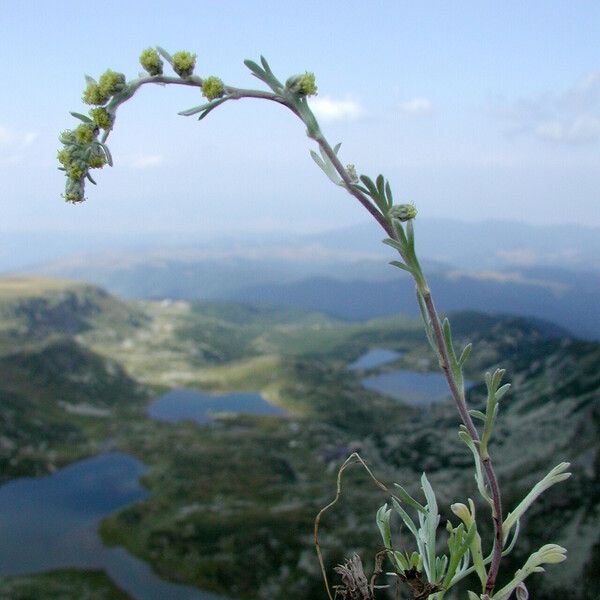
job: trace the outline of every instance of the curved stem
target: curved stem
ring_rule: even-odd
[[[490,487],[495,536],[491,564],[485,588],[485,594],[491,595],[498,572],[502,553],[503,542],[501,497],[498,483],[490,458],[481,459],[480,439],[466,405],[463,389],[459,389],[449,363],[449,353],[431,293],[421,272],[413,274],[419,290],[423,297],[427,312],[432,325],[440,366],[443,372],[463,423],[479,451],[480,459]],[[308,134],[319,146],[331,162],[343,183],[343,187],[365,207],[390,238],[397,239],[395,232],[386,218],[373,204],[370,199],[357,188],[331,146],[322,134],[314,116],[307,106],[299,107],[293,98],[269,92],[224,86],[225,100],[236,100],[244,98],[254,98],[274,101],[290,109],[307,127]],[[119,106],[133,96],[141,86],[151,83],[202,87],[203,80],[195,75],[187,78],[159,75],[140,78],[129,83],[125,92],[117,96],[107,105],[107,109],[114,114]],[[111,132],[104,131],[101,142],[105,142]]]
[[[431,320],[434,338],[437,346],[440,366],[444,374],[462,421],[478,449],[480,440],[479,435],[468,410],[464,396],[464,390],[459,389],[450,365],[447,345],[431,293],[421,272],[413,275],[424,300],[428,315]],[[484,460],[479,453],[485,474],[489,484],[492,501],[492,517],[494,524],[494,540],[491,564],[485,586],[485,593],[491,595],[498,574],[502,553],[503,543],[501,494],[496,475],[491,460],[488,455]],[[388,235],[394,239],[398,238],[387,220],[373,205],[368,198],[353,186],[350,177],[330,145],[319,130],[311,136],[319,145],[332,163],[342,180],[347,191],[359,200],[372,215]]]
[[[107,109],[114,114],[119,106],[128,100],[143,86],[147,84],[170,85],[178,85],[202,88],[203,82],[202,78],[195,76],[184,78],[162,75],[158,75],[139,78],[128,83],[126,92],[117,96],[107,105]],[[253,98],[273,101],[289,107],[289,105],[284,98],[273,93],[260,90],[247,89],[228,86],[224,86],[223,90],[226,96],[226,100],[236,100],[244,98]],[[110,130],[104,132],[101,141],[105,143],[110,133]],[[298,113],[292,108],[293,112]]]
[[[393,238],[394,234],[390,225],[385,218],[362,192],[354,187],[353,183],[344,167],[330,145],[320,132],[314,138],[332,163],[343,181],[345,189],[359,201],[371,214],[388,235]]]

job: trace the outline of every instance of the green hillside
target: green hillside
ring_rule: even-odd
[[[95,571],[60,570],[32,576],[8,577],[0,577],[0,600],[30,600],[42,598],[51,598],[55,600],[131,600],[130,596],[116,587],[103,571]]]
[[[94,287],[57,280],[9,279],[0,281],[0,429],[2,433],[0,448],[0,482],[16,477],[46,474],[67,463],[98,452],[105,440],[122,422],[138,411],[147,397],[147,391],[127,375],[121,366],[113,360],[99,355],[79,343],[73,335],[93,327],[126,329],[143,320],[144,314]]]
[[[381,480],[400,483],[413,491],[423,469],[427,471],[443,505],[466,500],[463,490],[476,497],[470,458],[456,436],[458,420],[450,404],[418,410],[363,387],[360,379],[377,371],[349,371],[345,365],[372,347],[404,352],[396,362],[380,369],[435,370],[436,365],[417,320],[394,318],[355,324],[297,310],[258,308],[228,303],[122,302],[91,286],[58,282],[0,283],[2,353],[0,357],[0,416],[3,434],[0,455],[4,479],[43,473],[101,449],[109,439],[111,447],[134,455],[150,467],[144,481],[151,496],[109,517],[101,526],[105,541],[123,545],[166,578],[197,585],[235,598],[321,600],[324,594],[312,545],[312,521],[317,511],[334,497],[336,469],[350,452],[358,449]],[[552,541],[569,547],[567,568],[550,568],[542,589],[531,579],[532,596],[539,600],[567,597],[574,600],[594,600],[600,563],[600,442],[600,344],[550,336],[555,330],[543,323],[464,312],[453,319],[456,339],[469,337],[475,345],[466,376],[479,383],[486,368],[507,367],[514,388],[504,402],[492,451],[509,511],[532,483],[562,459],[573,462],[573,478],[543,498],[524,525],[519,549],[511,559],[515,569],[533,547]],[[189,423],[171,424],[154,421],[144,412],[152,393],[182,385],[215,391],[252,390],[290,411],[287,417],[222,415],[208,428]],[[369,566],[380,544],[373,517],[385,498],[363,473],[354,469],[347,474],[342,502],[323,520],[323,550],[330,565],[357,550]],[[469,391],[469,401],[475,409],[482,403],[484,388],[478,383]]]

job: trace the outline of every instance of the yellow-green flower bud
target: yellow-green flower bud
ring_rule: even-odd
[[[92,148],[92,151],[89,158],[87,162],[90,168],[103,168],[104,165],[107,164],[106,156],[105,155],[98,145],[95,144]]]
[[[104,93],[96,83],[90,81],[87,86],[83,94],[82,99],[84,103],[92,105],[102,105],[107,102],[109,98],[109,94]]]
[[[74,130],[74,134],[76,142],[83,144],[88,144],[92,142],[95,138],[97,134],[97,128],[95,124],[87,123],[82,123]]]
[[[71,148],[65,147],[57,152],[57,158],[60,164],[65,168],[69,166],[71,162],[72,154]]]
[[[82,180],[74,180],[69,178],[66,185],[65,192],[63,196],[67,202],[75,203],[79,203],[85,201],[84,194],[84,186]]]
[[[121,91],[125,85],[125,75],[108,69],[99,77],[98,86],[100,92],[108,97],[113,95]]]
[[[222,80],[214,76],[210,76],[203,81],[202,88],[202,92],[205,97],[209,100],[213,100],[217,98],[222,97],[224,93],[224,86]]]
[[[157,51],[153,48],[146,48],[141,54],[139,59],[142,66],[151,76],[160,75],[163,73],[163,62],[160,57]]]
[[[192,75],[195,65],[196,55],[186,51],[178,51],[173,56],[173,63],[172,65],[174,70],[180,77],[185,78]]]
[[[64,130],[59,136],[59,140],[64,144],[71,144],[75,143],[76,139],[75,138],[74,132],[70,130]]]
[[[108,130],[112,127],[113,121],[113,117],[106,109],[102,107],[98,107],[90,110],[89,113],[93,120],[95,124],[99,127],[103,129]]]
[[[286,88],[293,93],[295,93],[304,96],[311,96],[317,94],[317,89],[314,72],[306,72],[301,75],[296,75],[289,78],[286,83]]]
[[[85,175],[85,171],[79,165],[75,164],[76,165],[72,165],[68,168],[67,173],[70,179],[78,181]]]
[[[417,215],[417,211],[415,206],[411,204],[402,204],[400,205],[395,205],[390,208],[387,214],[388,214],[389,219],[397,219],[404,222],[414,219]]]
[[[346,171],[352,183],[356,183],[359,181],[355,166],[354,164],[348,164],[346,167]]]
[[[469,509],[465,504],[461,503],[456,503],[451,505],[451,511],[469,528],[472,524],[474,519]]]

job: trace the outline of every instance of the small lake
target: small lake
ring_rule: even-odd
[[[403,353],[385,349],[372,349],[347,366],[350,370],[369,369],[378,367],[394,361],[401,357]]]
[[[259,393],[231,393],[219,395],[214,395],[198,390],[181,388],[169,391],[151,404],[148,409],[149,416],[160,421],[174,423],[185,421],[192,421],[202,425],[210,423],[214,415],[220,413],[271,415],[283,415],[287,414],[286,410],[268,403]]]
[[[449,400],[450,394],[444,374],[430,372],[424,373],[400,369],[363,378],[361,382],[367,388],[392,397],[414,406],[425,406]],[[361,356],[358,360],[348,365],[349,369],[357,369],[376,368],[399,358],[401,354],[396,352],[380,349],[374,349]],[[465,390],[473,383],[465,379]]]
[[[20,575],[68,567],[87,569],[104,569],[115,583],[137,600],[223,600],[218,596],[191,587],[166,582],[159,578],[146,563],[135,558],[119,547],[111,548],[104,546],[98,534],[98,527],[101,519],[124,506],[147,497],[148,493],[139,483],[139,477],[147,470],[142,463],[123,453],[111,452],[75,463],[58,471],[52,475],[38,478],[23,478],[0,486],[0,575]]]

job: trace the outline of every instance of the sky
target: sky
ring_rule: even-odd
[[[368,221],[367,212],[323,175],[308,155],[314,145],[291,113],[271,103],[251,100],[227,103],[201,122],[176,113],[202,102],[197,88],[147,86],[120,109],[109,143],[116,166],[97,172],[98,187],[88,186],[86,203],[74,206],[62,201],[64,175],[56,169],[57,134],[77,123],[68,113],[88,109],[81,101],[85,73],[97,77],[108,67],[135,78],[139,72],[138,55],[147,46],[160,45],[172,52],[183,49],[197,53],[197,75],[216,75],[232,86],[261,87],[242,63],[265,54],[279,79],[308,70],[315,72],[319,93],[311,103],[331,144],[341,142],[340,159],[373,177],[381,172],[390,180],[396,201],[415,203],[422,217],[450,217],[462,220],[508,219],[537,224],[600,225],[600,9],[598,1],[528,2],[278,1],[179,1],[171,6],[154,0],[93,2],[0,0],[0,39],[3,81],[0,117],[0,231],[39,231],[134,235],[146,232],[179,232],[183,234],[318,231]]]

